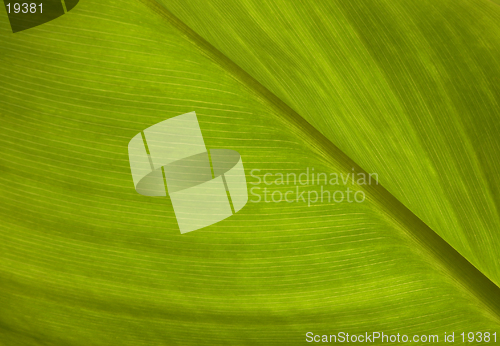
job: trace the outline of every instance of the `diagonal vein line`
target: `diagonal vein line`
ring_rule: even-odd
[[[141,134],[143,141],[144,145],[147,155],[150,165],[152,171],[154,171],[154,164],[153,164],[151,156],[144,132],[142,131],[141,130]]]
[[[390,219],[403,231],[405,235],[420,246],[425,254],[430,256],[433,260],[431,264],[453,280],[465,293],[472,297],[500,324],[500,288],[435,232],[402,203],[381,185],[369,185],[366,190],[372,200],[380,206],[386,217]],[[300,136],[311,149],[328,159],[330,164],[335,162],[350,171],[353,167],[356,172],[368,174],[333,143],[289,106],[248,73],[184,23],[162,5],[153,0],[139,0],[178,30],[182,36],[200,48],[202,52],[266,102],[281,116],[281,120],[292,126],[296,134]]]
[[[235,210],[234,207],[230,193],[225,176],[224,174],[221,174],[221,179],[222,177],[223,182],[226,192],[228,198],[229,204],[231,208],[232,214],[235,214]]]

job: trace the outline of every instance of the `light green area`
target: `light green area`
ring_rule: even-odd
[[[157,169],[178,160],[184,159],[191,156],[206,152],[206,149],[202,134],[194,111],[189,113],[177,116],[154,125],[144,130],[144,134],[153,164],[154,168]]]
[[[223,178],[219,176],[204,183],[179,191],[170,193],[170,196],[179,227],[180,233],[185,233],[203,228],[231,216],[232,212]]]
[[[247,204],[248,200],[248,191],[245,170],[239,153],[233,150],[223,149],[212,149],[210,152],[215,177],[216,176],[223,175],[228,193],[235,212],[237,212]]]
[[[185,15],[211,33],[213,42],[232,45],[239,58],[223,55],[153,3],[133,0],[101,2],[92,0],[80,2],[71,12],[43,26],[12,35],[3,8],[0,12],[0,345],[304,345],[306,331],[318,334],[380,332],[411,335],[469,331],[500,332],[500,290],[412,213],[405,204],[459,249],[447,235],[453,234],[493,280],[498,272],[495,249],[482,241],[498,236],[494,211],[498,185],[487,173],[498,165],[495,113],[490,112],[497,95],[491,82],[500,71],[493,60],[487,74],[467,70],[462,61],[487,61],[497,51],[491,18],[498,12],[482,2],[458,3],[444,10],[435,3],[420,3],[458,21],[447,25],[484,29],[484,41],[474,41],[453,56],[450,42],[432,43],[426,51],[415,45],[422,39],[441,38],[415,30],[402,30],[399,37],[408,44],[407,57],[391,55],[397,45],[386,38],[393,25],[410,25],[409,17],[381,15],[377,21],[363,21],[365,42],[353,18],[364,14],[353,2],[334,3],[328,8],[280,5],[284,14],[302,19],[290,25],[276,65],[268,64],[279,47],[264,30],[292,22],[270,10],[259,32],[248,22],[249,41],[238,35],[238,28],[256,17],[255,12],[227,10],[229,5],[213,2]],[[326,187],[330,190],[348,188],[366,193],[366,202],[358,203],[249,203],[236,214],[210,227],[181,235],[169,197],[144,197],[135,191],[128,159],[127,144],[144,129],[163,120],[196,110],[207,149],[234,149],[241,155],[250,189],[257,180],[250,172],[262,178],[265,173],[303,173],[308,166],[318,172],[350,173],[365,170],[378,173],[382,185]],[[436,155],[426,151],[433,143],[442,152],[446,173],[433,180],[427,174],[436,168]],[[454,75],[443,65],[426,65],[425,54],[447,57],[458,64]],[[440,30],[427,12],[420,13],[408,3],[407,16]],[[439,118],[436,109],[421,113],[433,94],[446,112]],[[454,102],[477,104],[474,119],[465,107],[450,114]],[[444,178],[469,192],[468,202],[442,182]],[[477,172],[477,191],[488,185],[487,193],[480,199],[468,180]],[[317,25],[329,25],[312,32],[298,30],[311,21],[314,12]],[[258,185],[272,192],[294,190],[296,186]],[[470,156],[477,166],[459,166],[462,150]],[[265,71],[276,79],[265,88],[247,73],[251,73],[264,84]],[[460,214],[460,207],[475,206],[484,200],[483,208]],[[317,63],[291,55],[317,54]],[[464,20],[483,12],[483,24]],[[445,86],[436,76],[446,72],[450,82]],[[267,44],[261,50],[252,48],[254,40]],[[392,61],[392,78],[382,63]],[[206,21],[219,20],[218,32]],[[344,91],[329,95],[333,85]],[[470,134],[483,130],[477,142]],[[330,47],[314,43],[322,37]],[[466,228],[467,215],[475,228]],[[226,12],[222,19],[210,11]],[[353,74],[363,79],[352,85]],[[322,36],[337,35],[337,42]],[[298,185],[301,190],[320,188]],[[383,48],[374,39],[386,40]],[[321,59],[338,59],[338,64]],[[317,88],[323,75],[324,87]],[[425,91],[424,80],[432,91]]]
[[[488,0],[385,0],[381,1],[345,0],[303,1],[290,6],[287,0],[262,2],[257,0],[236,1],[224,0],[205,1],[159,0],[170,11],[302,116],[365,170],[378,173],[382,185],[499,286],[500,270],[498,255],[500,244],[500,186],[498,182],[500,164],[500,7]]]
[[[131,172],[136,191],[142,195],[149,196],[166,196],[167,189],[181,234],[207,227],[229,217],[244,206],[248,199],[247,188],[244,169],[238,152],[227,149],[216,149],[210,151],[211,162],[195,112],[191,112],[170,118],[149,127],[139,134],[133,137],[128,144],[128,150]],[[215,177],[212,180],[212,170]]]

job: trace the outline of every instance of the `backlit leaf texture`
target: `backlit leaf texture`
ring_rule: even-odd
[[[0,14],[0,345],[293,345],[306,343],[306,332],[318,334],[381,332],[388,334],[435,334],[471,332],[500,332],[500,293],[498,193],[499,6],[489,1],[335,1],[323,2],[189,1],[85,1],[52,22],[13,34],[4,9]],[[377,172],[379,184],[346,186],[367,196],[364,203],[248,203],[236,215],[203,229],[181,235],[169,197],[146,197],[135,192],[127,151],[128,141],[143,129],[170,118],[195,110],[207,149],[235,149],[242,157],[249,189],[266,173],[303,173],[308,168],[320,172],[344,174]],[[269,185],[269,192],[290,190],[291,186]]]

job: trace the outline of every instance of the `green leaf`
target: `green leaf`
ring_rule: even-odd
[[[455,332],[455,342],[461,342],[460,332],[500,332],[500,299],[494,248],[480,240],[495,239],[496,218],[488,218],[495,203],[497,185],[487,173],[494,172],[496,155],[495,118],[489,109],[496,99],[495,85],[489,85],[491,102],[479,91],[499,73],[493,61],[488,74],[472,75],[460,64],[462,87],[477,90],[472,102],[449,91],[449,102],[477,103],[477,113],[425,113],[421,111],[441,83],[425,74],[410,88],[408,82],[431,53],[412,42],[405,60],[392,51],[397,43],[381,48],[374,39],[390,32],[390,25],[406,24],[405,16],[383,16],[363,33],[346,14],[361,15],[361,9],[346,10],[353,2],[321,9],[312,5],[281,5],[257,21],[257,13],[242,7],[241,14],[232,3],[209,2],[192,7],[132,0],[103,2],[82,0],[72,11],[42,26],[12,34],[5,12],[1,12],[0,85],[0,221],[0,345],[281,345],[304,344],[307,334],[368,333],[439,335]],[[249,186],[283,194],[290,190],[319,191],[322,185],[255,185],[266,174],[316,172],[344,174],[377,173],[381,183],[326,185],[323,189],[363,191],[365,202],[253,202],[255,195],[239,213],[210,227],[181,235],[169,197],[146,197],[134,191],[126,147],[133,136],[155,123],[195,110],[208,148],[234,149],[241,154]],[[439,158],[426,151],[432,143],[437,149],[452,148],[439,156],[453,167],[463,152],[457,141],[464,138],[467,149],[474,129],[483,128],[484,140],[469,147],[483,151],[468,175],[445,169],[449,182],[472,192],[469,179],[479,171],[476,188],[488,186],[486,196],[476,190],[465,205],[447,188],[428,177]],[[485,54],[478,45],[461,52],[459,61],[492,57],[497,50],[491,22]],[[466,17],[480,12],[487,4],[481,2],[465,11],[437,9],[438,13]],[[304,11],[314,12],[328,28],[311,33],[301,26],[314,26]],[[422,116],[443,121],[433,127],[417,127],[415,123]],[[451,218],[460,208],[486,201],[482,208]],[[338,35],[337,44],[322,47],[319,36]],[[393,53],[394,74],[381,62],[389,51]],[[469,124],[459,136],[444,131],[458,124]],[[487,25],[462,21],[454,25],[475,28]],[[422,33],[415,28],[402,34],[403,40]],[[430,16],[409,11],[413,20]],[[432,48],[449,55],[445,44]],[[433,71],[444,73],[449,66],[438,65]],[[424,90],[425,81],[435,86],[432,92]],[[297,22],[278,16],[277,9]],[[454,244],[453,231],[463,243]],[[412,65],[405,80],[400,74]],[[411,166],[423,169],[408,175]],[[475,228],[466,228],[465,220],[475,224]],[[349,41],[338,30],[353,35]],[[362,78],[358,85],[352,83],[354,76]],[[499,10],[492,10],[483,16],[494,16]],[[270,33],[282,32],[282,41]]]
[[[160,1],[165,7],[297,112],[367,171],[379,173],[381,184],[494,282],[500,286],[500,269],[497,250],[500,246],[500,191],[497,177],[500,170],[500,87],[500,8],[489,0],[361,1],[322,1],[291,6],[284,0],[262,3],[258,1],[178,1]]]

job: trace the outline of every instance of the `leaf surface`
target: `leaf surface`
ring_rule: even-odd
[[[381,332],[388,334],[437,334],[442,342],[444,332],[495,332],[500,324],[499,289],[380,184],[365,185],[323,186],[331,190],[350,188],[366,194],[364,203],[295,203],[249,202],[238,214],[205,229],[181,235],[169,199],[141,196],[134,191],[127,154],[127,142],[141,130],[162,120],[195,110],[208,148],[234,149],[241,154],[250,188],[268,188],[268,193],[320,189],[321,185],[254,185],[267,173],[303,173],[308,168],[320,172],[343,174],[367,173],[333,143],[328,134],[306,117],[250,73],[156,4],[131,0],[103,2],[90,0],[82,2],[69,13],[50,23],[13,35],[2,12],[0,60],[1,87],[0,225],[0,344],[11,345],[282,345],[303,344],[307,332],[318,334]]]
[[[497,251],[500,247],[500,193],[498,181],[500,146],[500,88],[500,8],[488,0],[398,1],[329,1],[301,2],[291,6],[285,1],[260,2],[251,0],[234,2],[225,0],[184,2],[158,0],[171,12],[293,109],[368,172],[377,172],[384,187],[493,281],[500,286],[500,270]]]

